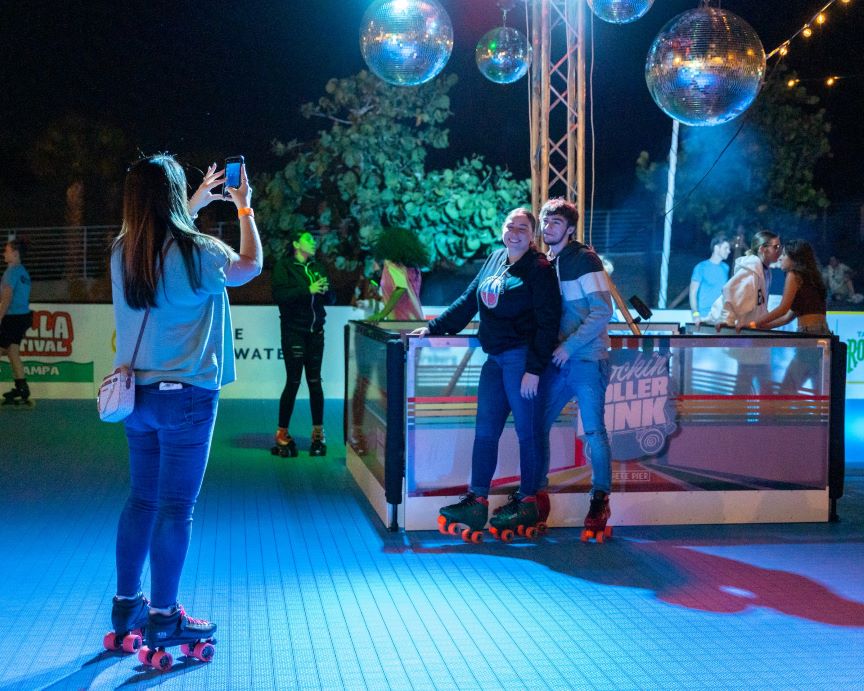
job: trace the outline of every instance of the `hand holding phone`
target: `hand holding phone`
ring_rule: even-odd
[[[223,198],[231,198],[227,188],[239,188],[241,184],[241,169],[245,162],[244,156],[239,156],[229,157],[225,159],[225,182],[223,188]]]

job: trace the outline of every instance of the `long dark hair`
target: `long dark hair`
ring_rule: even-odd
[[[197,291],[201,286],[200,245],[217,240],[199,232],[195,227],[187,209],[187,183],[183,169],[171,155],[159,154],[138,160],[129,167],[124,186],[123,221],[120,233],[114,242],[114,248],[121,251],[124,293],[127,304],[135,310],[156,306],[156,287],[163,270],[163,249],[168,238],[172,237],[181,253],[191,287]]]
[[[808,283],[816,289],[821,300],[826,299],[827,291],[812,246],[805,240],[795,239],[784,243],[784,254],[792,261],[792,266],[789,270],[798,274],[804,283]]]
[[[408,229],[396,227],[385,227],[376,240],[373,249],[373,257],[380,261],[388,260],[406,267],[421,268],[427,266],[429,259],[429,253],[426,247],[415,233]]]

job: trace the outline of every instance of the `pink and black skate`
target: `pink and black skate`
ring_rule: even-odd
[[[177,605],[173,613],[166,615],[156,613],[150,614],[145,633],[146,644],[139,649],[138,658],[145,666],[151,666],[163,672],[169,671],[173,664],[173,657],[165,648],[179,645],[182,654],[208,663],[214,657],[216,640],[212,637],[217,627],[215,623],[189,617],[181,605]]]
[[[609,504],[609,497],[608,493],[601,491],[595,491],[591,500],[588,513],[585,519],[584,526],[580,539],[584,542],[593,538],[599,543],[612,536],[612,527],[606,525],[611,515],[611,510]]]
[[[103,644],[106,650],[133,653],[141,648],[144,635],[144,630],[148,620],[149,606],[148,600],[140,592],[135,599],[125,599],[114,598],[111,615],[113,630],[104,635]]]

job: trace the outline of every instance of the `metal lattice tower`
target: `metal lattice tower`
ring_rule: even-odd
[[[585,185],[585,51],[584,43],[585,0],[533,0],[531,18],[531,36],[533,55],[531,70],[530,135],[532,186],[532,203],[535,213],[548,197],[561,196],[577,204],[581,216],[576,238],[581,241],[584,237]]]

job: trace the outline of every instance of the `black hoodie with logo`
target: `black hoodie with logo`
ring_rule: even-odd
[[[460,297],[439,316],[428,323],[430,335],[457,334],[480,312],[478,338],[484,352],[495,355],[517,347],[528,345],[527,372],[540,375],[546,367],[557,344],[561,309],[561,298],[555,271],[546,258],[534,249],[530,249],[517,261],[510,266],[506,248],[501,248],[489,256],[478,274]]]

